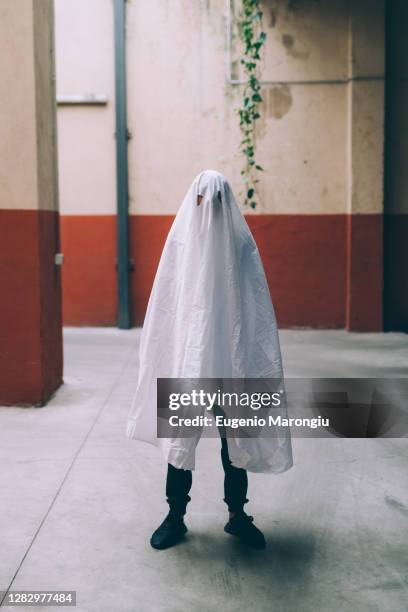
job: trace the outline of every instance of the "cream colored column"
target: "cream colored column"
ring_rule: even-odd
[[[0,93],[2,109],[0,116],[0,258],[2,262],[0,273],[2,296],[0,304],[0,403],[42,405],[62,382],[62,350],[60,273],[54,257],[59,250],[58,189],[56,148],[56,117],[54,51],[54,21],[52,0],[1,0],[0,5]]]

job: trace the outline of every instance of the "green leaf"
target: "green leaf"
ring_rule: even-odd
[[[240,144],[240,149],[245,161],[245,167],[240,172],[243,181],[247,188],[246,190],[245,205],[255,208],[257,204],[253,198],[255,194],[255,185],[260,180],[253,177],[254,170],[263,171],[262,167],[255,162],[254,129],[256,120],[260,118],[259,105],[262,101],[261,86],[257,76],[257,68],[260,57],[260,50],[266,39],[266,34],[262,29],[262,19],[261,0],[242,0],[242,16],[238,25],[238,30],[243,50],[240,60],[246,80],[242,93],[242,106],[238,112],[242,136]]]

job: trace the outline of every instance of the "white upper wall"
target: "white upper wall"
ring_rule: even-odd
[[[60,209],[62,214],[115,214],[116,208],[115,130],[113,5],[112,0],[55,0],[57,95],[85,94],[94,93],[107,94],[108,106],[59,106],[58,113]]]
[[[193,177],[202,169],[215,168],[227,175],[237,195],[242,187],[240,172],[243,162],[238,149],[240,134],[236,109],[240,103],[243,87],[226,83],[226,1],[222,0],[201,1],[181,0],[176,5],[166,0],[131,0],[128,4],[128,61],[129,123],[133,138],[130,144],[130,160],[132,211],[147,213],[175,212]],[[347,168],[347,86],[339,84],[287,85],[265,85],[263,89],[264,105],[257,131],[258,160],[265,170],[261,177],[260,191],[261,205],[255,212],[306,213],[329,213],[344,212],[346,208]],[[300,2],[298,8],[290,9],[285,2],[267,3],[264,10],[264,26],[268,35],[264,53],[263,80],[309,80],[346,79],[348,67],[348,17],[344,0],[319,2]],[[232,50],[233,73],[239,64],[239,51]]]
[[[226,38],[227,0],[127,0],[127,56],[128,124],[132,137],[129,142],[130,212],[134,214],[172,214],[176,212],[189,185],[196,174],[206,168],[218,169],[228,177],[237,196],[242,188],[240,173],[243,162],[239,149],[240,134],[236,109],[241,102],[242,86],[227,84]],[[289,82],[263,85],[262,115],[257,128],[257,160],[265,168],[259,188],[261,203],[254,214],[269,212],[310,214],[323,213],[343,213],[350,210],[350,108],[347,79],[350,72],[350,20],[348,0],[270,0],[264,4],[264,26],[268,35],[264,52],[263,79]],[[114,213],[116,206],[115,184],[113,6],[112,0],[56,0],[58,65],[57,82],[59,94],[96,92],[109,94],[108,107],[59,107],[61,211],[66,214]],[[373,54],[363,31],[358,52],[358,58],[370,57],[364,66],[369,72],[381,72],[382,45]],[[370,131],[376,136],[374,159],[368,172],[378,172],[382,148],[381,99]],[[359,213],[381,210],[382,195],[377,185],[367,198],[359,193]],[[383,27],[379,13],[365,8],[366,31],[373,47],[378,43],[371,35]],[[237,73],[239,50],[236,39],[232,51],[232,73]],[[292,84],[300,80],[324,82],[307,84]],[[364,117],[364,103],[359,105],[359,115]],[[353,163],[353,173],[357,173],[359,161]],[[364,184],[372,184],[366,172]],[[372,113],[372,98],[366,112]]]

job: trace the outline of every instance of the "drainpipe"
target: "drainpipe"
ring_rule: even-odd
[[[115,98],[116,120],[116,157],[117,179],[117,280],[118,300],[117,323],[119,329],[127,329],[131,328],[130,313],[129,284],[130,263],[129,258],[129,243],[128,210],[129,204],[128,181],[128,137],[126,99],[126,70],[125,57],[126,53],[125,42],[126,0],[114,0],[114,29],[115,51]]]

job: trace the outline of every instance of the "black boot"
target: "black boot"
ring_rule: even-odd
[[[183,539],[184,534],[188,531],[183,519],[186,512],[187,505],[191,499],[188,494],[192,484],[192,475],[191,471],[177,468],[168,463],[166,486],[166,493],[167,499],[170,509],[169,513],[161,524],[155,531],[151,537],[150,542],[153,548],[161,550],[166,549],[176,544]]]
[[[159,550],[163,550],[173,546],[182,540],[187,529],[182,516],[174,516],[170,511],[169,513],[159,527],[155,531],[151,537],[150,542],[152,547]]]
[[[264,549],[266,546],[266,542],[263,534],[253,523],[253,517],[247,515],[242,509],[232,517],[224,527],[224,531],[230,534],[238,537],[247,545],[256,549]]]

